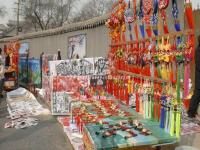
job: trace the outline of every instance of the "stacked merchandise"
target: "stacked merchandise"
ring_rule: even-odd
[[[5,124],[5,128],[10,128],[10,127],[18,129],[26,128],[27,127],[34,126],[38,124],[38,119],[34,117],[43,114],[48,114],[49,112],[48,110],[43,108],[42,105],[39,104],[37,100],[32,93],[23,88],[17,88],[19,89],[7,93],[7,99],[6,99],[8,106],[8,111],[10,115],[10,117],[9,115],[10,120],[9,122]]]

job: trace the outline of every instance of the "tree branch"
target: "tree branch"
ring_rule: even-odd
[[[44,30],[44,28],[40,18],[35,10],[34,9],[34,14],[36,17],[38,23],[41,29]]]

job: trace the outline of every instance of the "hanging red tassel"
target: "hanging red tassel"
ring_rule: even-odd
[[[185,13],[189,27],[190,29],[194,29],[194,21],[193,17],[192,4],[190,3],[186,3],[185,6]]]
[[[151,26],[147,26],[146,28],[146,32],[149,38],[153,35],[152,34]]]
[[[165,20],[163,26],[164,34],[168,34],[169,33],[168,26],[166,22]]]

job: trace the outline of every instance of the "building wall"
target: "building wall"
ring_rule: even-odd
[[[41,37],[30,39],[20,41],[20,43],[29,43],[30,53],[30,57],[32,57],[39,58],[39,57],[42,52],[50,54],[54,54],[58,52],[57,51],[59,48],[61,51],[62,59],[66,59],[67,57],[68,42],[68,38],[71,36],[82,34],[86,34],[86,53],[87,57],[104,56],[106,57],[109,46],[109,42],[108,31],[106,27],[104,26],[100,26],[95,28],[84,30],[83,30],[72,32],[56,35],[51,36]],[[0,46],[2,47],[3,45],[2,43]]]

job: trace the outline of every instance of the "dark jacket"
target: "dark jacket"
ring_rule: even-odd
[[[199,45],[196,50],[195,53],[195,65],[196,63],[195,72],[195,87],[196,89],[200,89],[200,45]]]

